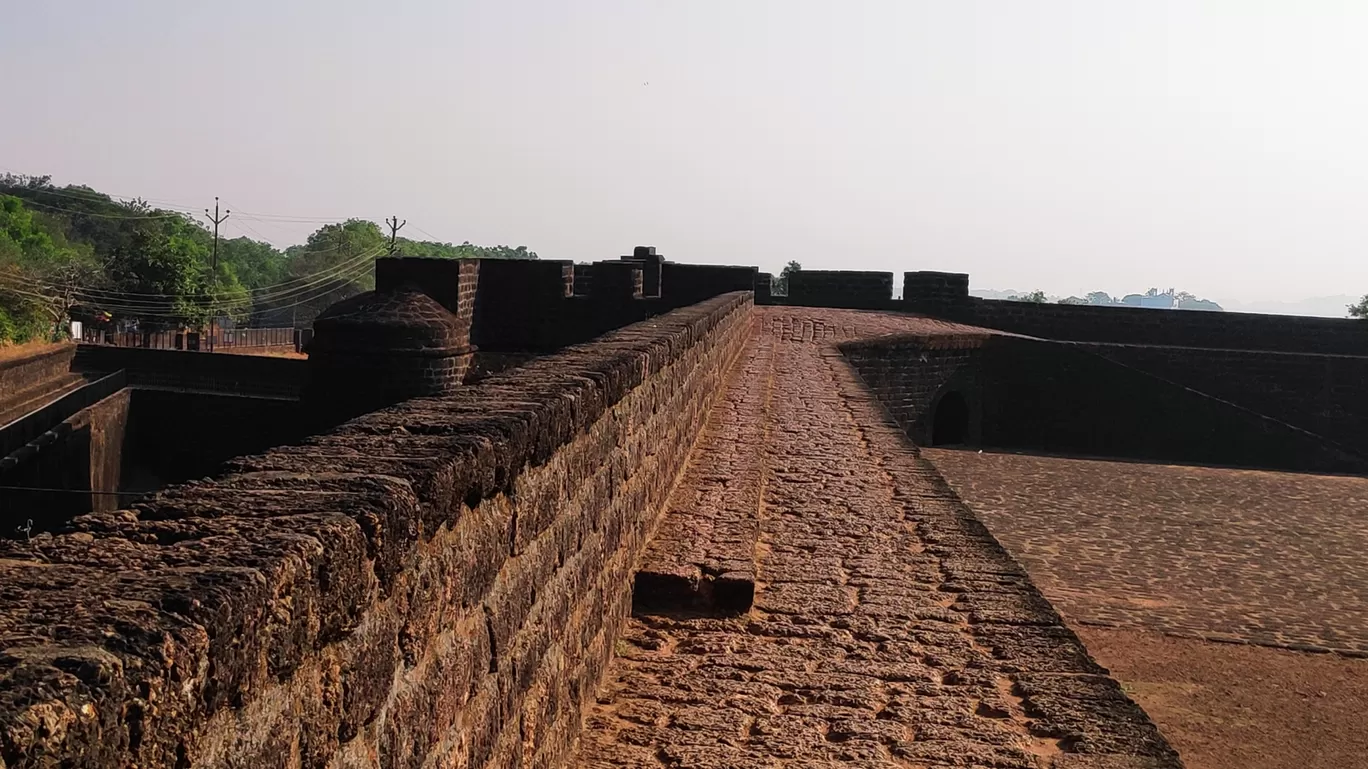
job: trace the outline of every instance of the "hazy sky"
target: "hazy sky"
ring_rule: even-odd
[[[1027,1],[575,0],[460,2],[449,0],[241,0],[220,3],[141,0],[0,0],[0,69],[7,73],[0,109],[0,167],[201,208],[218,195],[236,209],[275,217],[234,216],[227,230],[285,244],[305,237],[323,217],[408,218],[408,236],[529,246],[548,258],[613,258],[640,243],[681,261],[888,270],[936,269],[969,272],[973,287],[1118,292],[1173,286],[1221,301],[1368,292],[1368,5],[1360,0]]]

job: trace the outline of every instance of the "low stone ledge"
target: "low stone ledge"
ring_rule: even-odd
[[[557,668],[574,673],[547,693],[563,712],[545,714],[557,734],[570,734],[563,715],[593,690],[629,587],[630,562],[643,543],[649,504],[685,453],[670,448],[671,465],[658,466],[653,451],[635,451],[652,428],[685,417],[685,432],[707,411],[725,344],[735,346],[751,296],[740,292],[688,307],[486,379],[451,396],[417,399],[351,421],[303,443],[236,460],[225,477],[171,488],[130,510],[80,517],[69,532],[0,546],[0,766],[175,766],[294,762],[321,766],[352,742],[390,751],[391,759],[449,747],[472,761],[545,728],[519,718],[516,706]],[[577,521],[601,534],[556,528],[557,494],[575,474],[554,463],[572,443],[581,467],[596,455],[611,458],[593,473],[618,485],[634,474],[643,476],[630,493],[607,492],[612,505]],[[484,632],[479,605],[486,595],[523,596],[523,569],[540,559],[556,565],[555,576],[533,569],[526,584],[547,583],[524,613],[524,598],[499,610],[504,627]],[[470,651],[470,674],[440,685],[447,632],[489,647]],[[446,572],[462,575],[440,589],[453,598],[434,611],[429,580]],[[564,651],[545,645],[560,626],[587,645]],[[461,744],[442,748],[458,717],[466,719]],[[518,481],[533,468],[544,468],[545,489]]]

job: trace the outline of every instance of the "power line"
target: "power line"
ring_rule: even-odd
[[[225,305],[233,309],[244,309],[256,303],[270,303],[299,299],[289,304],[277,305],[274,309],[282,309],[311,302],[364,275],[372,267],[369,259],[379,253],[379,248],[343,263],[342,267],[316,273],[308,283],[264,297],[230,297],[219,301],[219,305]],[[169,297],[168,301],[160,302],[137,300],[102,299],[97,297],[85,297],[76,292],[82,304],[149,317],[182,318],[186,313],[167,311],[176,300],[190,303],[193,309],[204,309],[204,298],[189,296]],[[13,282],[6,286],[3,281],[14,278],[0,274],[0,290],[48,301],[55,301],[56,297],[35,292],[27,289],[54,288],[49,285],[24,282],[24,288],[16,288]],[[324,286],[330,283],[339,283],[340,285]]]
[[[396,214],[393,217],[385,220],[385,224],[390,228],[390,240],[387,253],[391,256],[395,253],[397,246],[397,232],[407,224],[406,218],[401,224]]]
[[[26,187],[19,190],[20,194],[7,193],[26,202],[30,202],[21,193],[28,192],[40,195],[49,195],[96,203],[104,203],[127,206],[136,201],[152,204],[156,207],[162,209],[180,211],[186,213],[193,213],[195,209],[184,205],[161,200],[94,192],[83,195],[65,188],[61,190],[38,187]]]
[[[219,213],[219,200],[216,196],[214,212],[210,220],[214,226],[210,278],[217,287],[217,271],[219,231],[220,224],[227,220],[231,214],[231,210],[225,210],[221,217]],[[214,335],[216,320],[215,308],[211,304],[210,311],[210,320],[208,346],[209,352],[213,352],[214,344]],[[210,211],[206,208],[205,213],[207,217]]]
[[[7,491],[16,491],[62,493],[105,495],[110,496],[143,496],[153,493],[149,491],[134,492],[130,491],[114,491],[67,489],[43,487],[0,485],[0,490]],[[23,526],[18,529],[23,531]]]
[[[429,242],[444,243],[448,241],[443,241],[430,233],[415,225],[414,227],[417,231],[430,239]]]
[[[366,259],[378,255],[382,247],[377,247],[369,251],[346,259],[341,262],[308,274],[275,283],[248,289],[248,292],[266,296],[331,272],[345,270]],[[156,292],[116,291],[89,287],[78,289],[80,293],[94,297],[106,297],[120,300],[139,301],[145,298],[177,299],[186,298],[186,294],[171,294]],[[336,252],[341,249],[341,245],[323,249],[309,250],[298,252],[296,256]],[[32,285],[41,285],[51,288],[60,288],[50,283],[35,280]]]
[[[142,215],[120,215],[91,212],[63,208],[21,198],[25,206],[35,206],[39,208],[70,214],[117,220],[154,220],[163,219],[186,218],[189,214],[176,212],[164,214]]]

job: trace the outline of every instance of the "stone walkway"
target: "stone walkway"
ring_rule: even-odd
[[[1362,478],[948,450],[923,452],[1008,549],[1028,568],[1039,586],[1072,620],[1092,624],[1153,630],[1179,636],[1368,657],[1368,479]]]
[[[806,767],[810,766],[1110,769],[1177,766],[1176,757],[1145,716],[1093,662],[1014,562],[891,425],[832,345],[835,341],[894,331],[925,331],[929,322],[903,316],[776,307],[757,309],[753,339],[671,502],[671,508],[733,523],[661,529],[662,551],[736,554],[732,538],[716,548],[696,540],[747,517],[758,522],[754,607],[741,616],[637,615],[631,622],[584,729],[572,767]]]

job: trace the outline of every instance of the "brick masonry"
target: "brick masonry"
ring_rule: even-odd
[[[167,388],[189,391],[204,391],[253,396],[298,399],[305,388],[308,377],[308,363],[304,360],[263,356],[206,354],[184,351],[146,349],[93,345],[79,345],[71,364],[74,371],[94,375],[126,370],[129,385]]]
[[[1361,556],[1368,548],[1368,478],[1180,466],[985,452],[929,450],[924,453],[991,530],[1027,568],[1046,596],[1073,622],[1153,630],[1179,636],[1314,651],[1328,651],[1368,658],[1368,565]]]
[[[32,355],[0,362],[0,426],[21,417],[30,410],[55,397],[67,388],[80,385],[80,377],[70,373],[72,360],[77,349],[77,345],[64,345]]]
[[[929,320],[922,320],[917,324],[925,328],[921,333],[897,335],[842,344],[840,348],[867,386],[914,441],[922,446],[932,443],[932,422],[940,399],[950,392],[962,393],[969,406],[968,442],[976,444],[982,441],[982,404],[984,400],[982,349],[993,333],[982,330]]]
[[[236,460],[223,478],[168,489],[134,510],[81,517],[71,533],[0,546],[0,640],[0,756],[8,767],[43,766],[62,759],[80,766],[282,766],[555,765],[563,758],[628,611],[632,566],[748,327],[749,296],[733,294],[608,335],[591,345],[565,350],[441,398],[421,398],[366,415],[307,442]]]
[[[1289,423],[1360,453],[1368,453],[1368,414],[1361,406],[1368,401],[1368,357],[1316,354],[1155,346],[1086,344],[1086,348],[1103,357]]]
[[[473,356],[470,313],[462,317],[428,294],[409,286],[389,290],[366,292],[333,305],[315,320],[315,335],[308,354],[309,386],[304,398],[310,408],[344,417],[381,407],[409,398],[448,393],[460,387]]]
[[[953,391],[967,399],[969,443],[991,447],[1104,457],[1117,457],[1324,472],[1362,472],[1368,469],[1368,455],[1258,410],[1202,392],[1139,367],[1111,359],[1110,347],[1059,343],[943,323],[918,334],[885,336],[843,345],[842,349],[865,381],[914,440],[928,446],[939,399]],[[1292,397],[1285,408],[1269,409],[1280,414],[1296,406]],[[1267,361],[1273,353],[1253,353],[1251,357]]]
[[[893,274],[884,272],[802,270],[789,276],[786,303],[796,305],[861,308],[892,300]]]
[[[711,415],[695,458],[669,502],[669,513],[650,552],[674,554],[683,561],[752,559],[756,565],[754,608],[738,617],[646,614],[631,618],[570,766],[583,767],[916,767],[989,766],[1001,769],[1178,767],[1177,757],[1145,716],[1095,663],[1010,558],[883,415],[877,400],[860,385],[834,344],[885,331],[915,331],[925,320],[851,312],[763,307],[740,367]],[[733,534],[752,525],[758,530],[744,556]]]
[[[903,309],[973,325],[1053,340],[1154,345],[1240,350],[1266,350],[1368,356],[1368,324],[1357,320],[1240,313],[1052,304],[970,298],[967,274],[909,272],[904,275]]]

